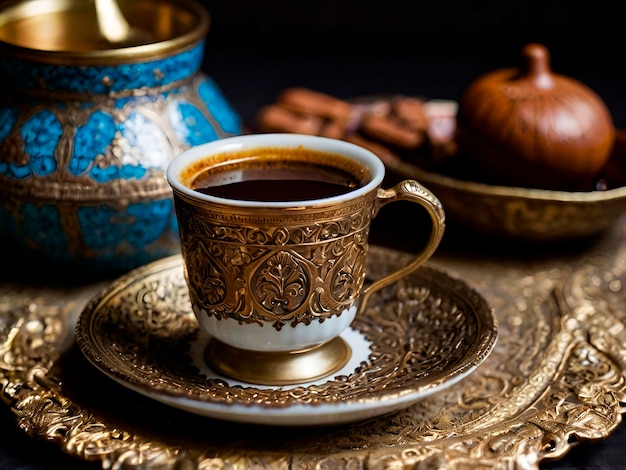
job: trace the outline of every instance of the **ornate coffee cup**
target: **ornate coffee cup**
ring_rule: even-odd
[[[341,337],[371,294],[415,270],[435,252],[443,234],[446,219],[441,203],[429,190],[412,180],[403,181],[391,189],[381,189],[385,168],[380,159],[370,151],[348,142],[320,137],[291,134],[259,134],[226,138],[189,149],[174,159],[167,169],[167,178],[173,192],[186,279],[192,307],[200,325],[213,338],[205,355],[211,368],[227,376],[250,383],[276,385],[303,383],[326,376],[340,369],[350,358],[350,347]],[[382,206],[400,200],[415,202],[427,211],[432,221],[427,245],[408,265],[366,286],[365,260],[367,255],[370,223]]]

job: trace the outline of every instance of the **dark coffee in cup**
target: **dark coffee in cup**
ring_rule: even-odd
[[[268,202],[301,201],[321,199],[341,195],[364,185],[369,179],[369,174],[364,166],[341,155],[299,147],[290,149],[259,148],[215,156],[204,161],[205,169],[200,168],[199,164],[194,165],[195,175],[188,180],[190,188],[205,194],[229,199]]]

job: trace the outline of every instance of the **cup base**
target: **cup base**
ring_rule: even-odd
[[[226,344],[214,339],[210,341],[205,350],[205,361],[214,371],[231,378],[252,384],[276,386],[300,384],[323,378],[341,369],[348,361],[352,354],[350,346],[341,337],[337,337],[332,340],[315,347],[304,350],[283,352],[265,352],[240,349]]]

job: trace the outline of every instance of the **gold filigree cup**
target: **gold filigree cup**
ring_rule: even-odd
[[[213,367],[230,377],[251,383],[270,385],[284,385],[308,382],[337,372],[350,357],[350,348],[341,341],[334,341],[364,309],[371,294],[415,270],[436,251],[444,231],[445,214],[439,201],[417,181],[405,180],[388,189],[380,188],[384,178],[384,165],[376,155],[361,147],[339,140],[307,135],[267,133],[234,137],[191,148],[172,161],[167,170],[168,183],[172,186],[190,303],[200,326],[216,340],[209,353]],[[429,234],[428,240],[410,263],[365,285],[370,228],[380,208],[399,201],[415,203],[431,218],[429,223],[411,225],[409,229],[417,235]],[[247,183],[260,177],[264,185],[276,188],[281,194],[275,199],[237,187],[236,194],[230,183]],[[290,186],[306,186],[306,181],[336,185],[342,189],[337,192],[302,192]],[[229,195],[217,195],[212,192],[225,186]]]

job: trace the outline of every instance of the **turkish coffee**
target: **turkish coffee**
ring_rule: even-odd
[[[289,149],[271,149],[267,148],[235,153],[226,158],[211,158],[202,171],[198,171],[190,185],[191,188],[201,193],[228,199],[267,202],[301,201],[323,199],[344,194],[362,186],[367,183],[368,177],[366,168],[358,162],[336,154],[301,148]]]

